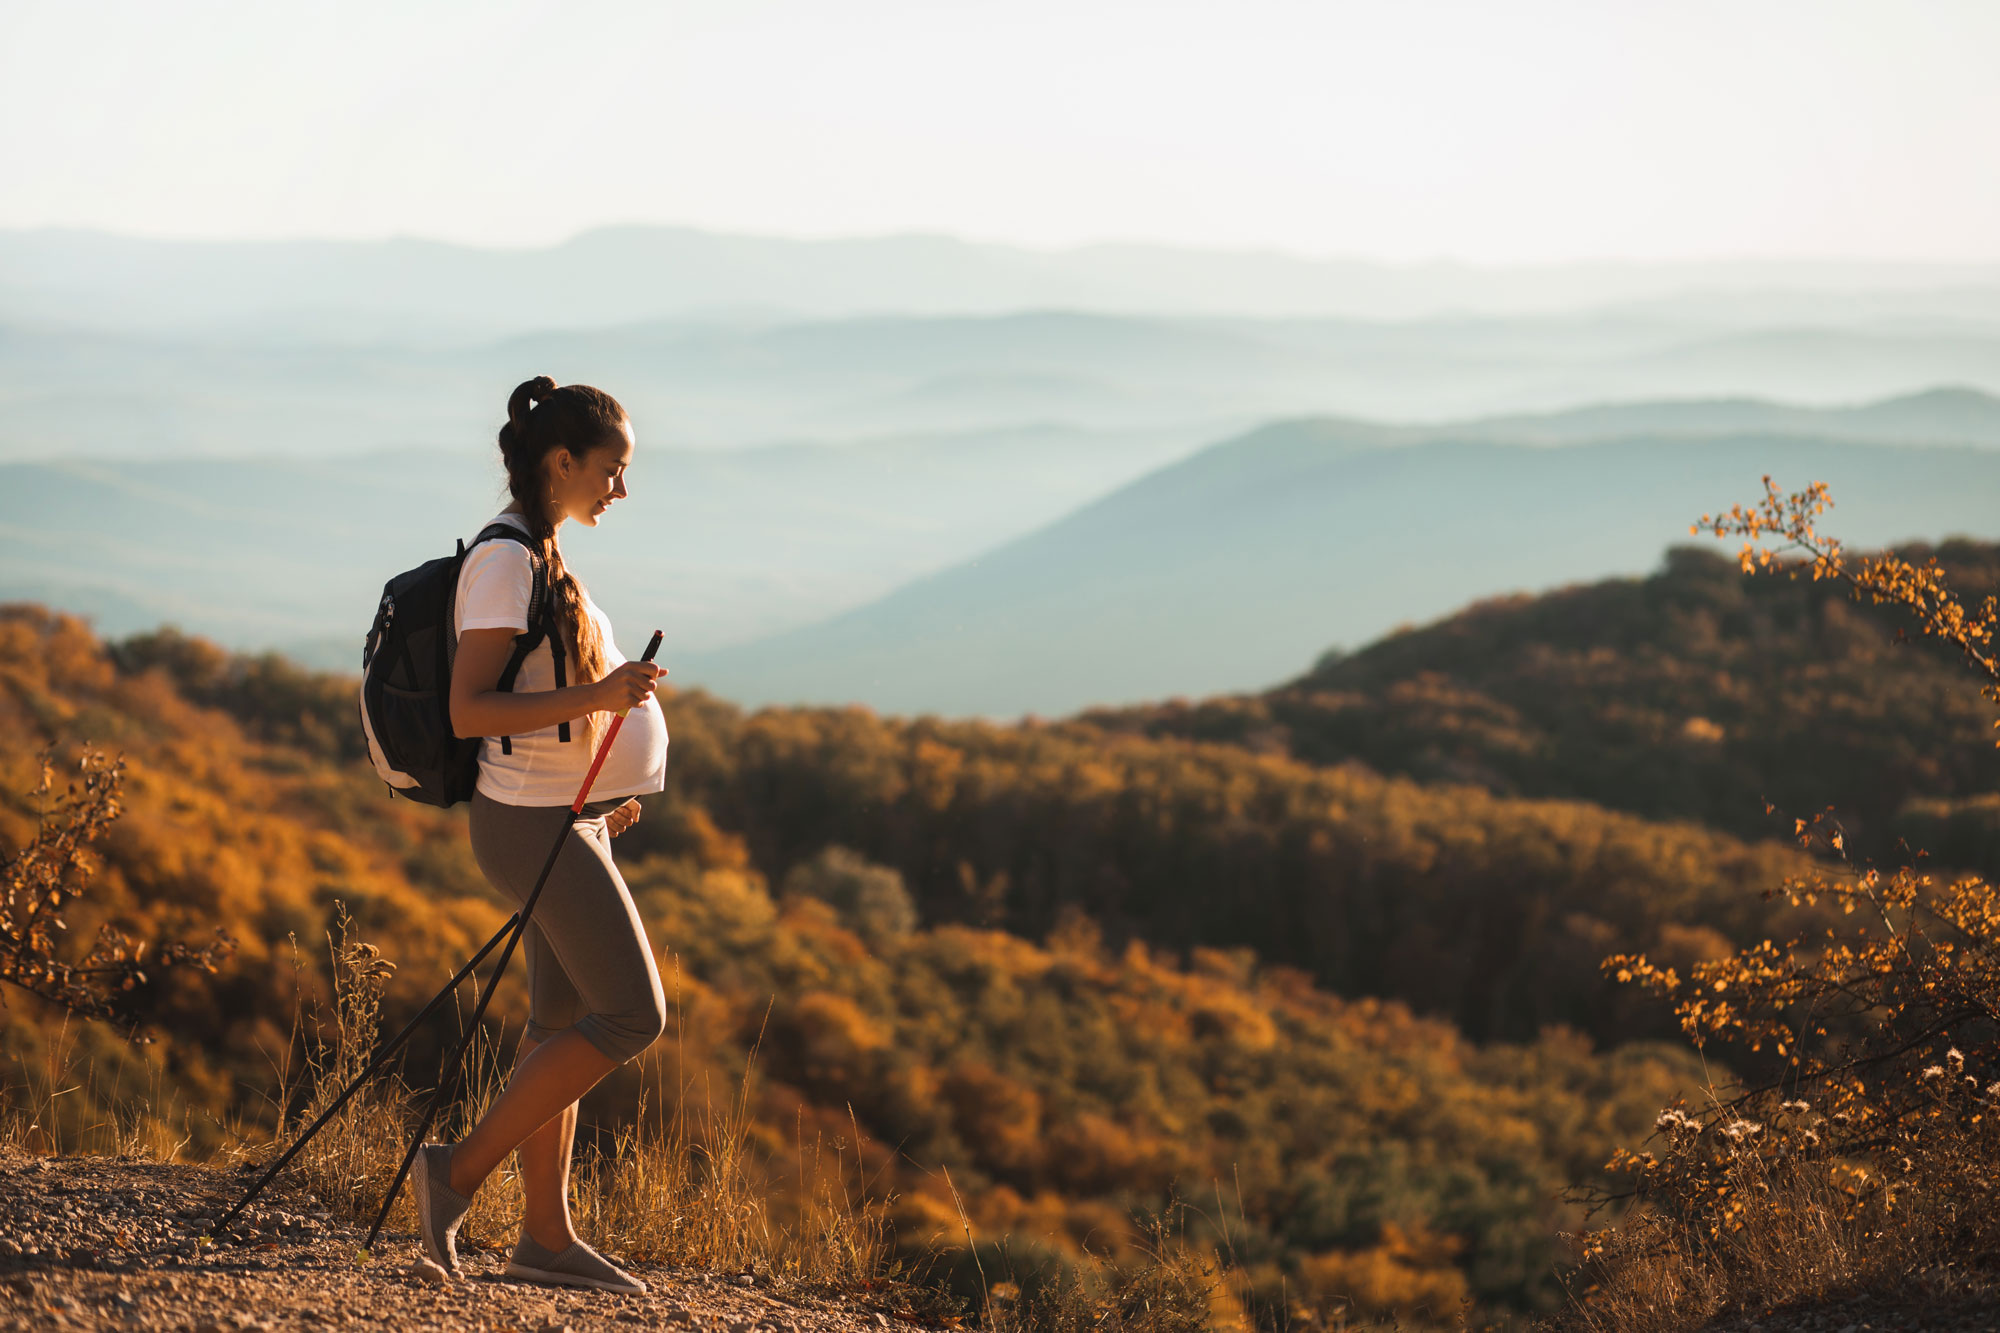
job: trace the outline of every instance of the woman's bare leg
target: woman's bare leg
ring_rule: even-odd
[[[560,1252],[576,1238],[569,1213],[567,1192],[578,1106],[573,1102],[517,1146],[517,1153],[524,1198],[524,1225],[531,1238],[548,1250]],[[541,1043],[524,1036],[517,1066]]]
[[[524,1227],[531,1238],[546,1249],[559,1253],[576,1239],[568,1205],[568,1186],[577,1114],[577,1104],[572,1103],[519,1146],[518,1153],[524,1192]]]
[[[511,1080],[476,1126],[452,1148],[449,1186],[468,1199],[507,1154],[521,1147],[524,1191],[536,1188],[530,1177],[530,1157],[539,1155],[541,1164],[547,1165],[552,1149],[560,1149],[559,1179],[552,1181],[567,1230],[566,1186],[569,1148],[574,1126],[574,1104],[619,1063],[601,1053],[582,1033],[571,1027],[540,1043],[518,1062]],[[551,1131],[547,1147],[527,1148],[528,1141],[546,1129]],[[545,1204],[549,1202],[545,1191],[536,1191]]]

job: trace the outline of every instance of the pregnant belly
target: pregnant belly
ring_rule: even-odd
[[[645,703],[632,709],[624,720],[593,789],[603,791],[641,788],[656,790],[657,786],[646,787],[650,781],[663,775],[668,739],[663,713],[656,699],[648,699]]]

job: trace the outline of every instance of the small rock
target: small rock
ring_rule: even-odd
[[[6,1258],[10,1259],[20,1257],[21,1247],[11,1239],[0,1237],[0,1258]]]
[[[754,1286],[756,1282],[755,1274],[749,1273],[742,1273],[736,1279],[738,1284],[746,1286]]]
[[[411,1267],[409,1271],[411,1275],[428,1284],[438,1286],[448,1285],[451,1279],[449,1272],[427,1257],[420,1257]]]
[[[874,1316],[876,1323],[883,1328],[888,1328],[890,1325],[890,1319],[884,1312],[877,1311]]]

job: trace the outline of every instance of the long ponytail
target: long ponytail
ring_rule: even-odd
[[[579,457],[593,446],[617,437],[627,417],[617,400],[593,387],[580,385],[557,386],[550,377],[541,376],[518,385],[507,402],[508,421],[499,430],[498,441],[513,498],[519,502],[547,567],[549,593],[561,642],[550,648],[567,652],[578,684],[595,682],[607,673],[607,652],[596,622],[585,611],[583,584],[566,568],[555,538],[556,529],[544,461],[556,448],[565,447]],[[593,752],[609,722],[606,713],[592,712],[583,716],[582,739],[586,752]]]

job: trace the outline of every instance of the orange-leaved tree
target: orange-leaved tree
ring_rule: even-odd
[[[200,947],[176,941],[154,947],[111,922],[100,923],[94,943],[77,959],[65,945],[70,927],[63,913],[85,895],[96,864],[88,844],[98,840],[118,814],[124,763],[87,746],[77,761],[78,776],[57,793],[54,753],[44,752],[39,783],[29,794],[38,801],[38,825],[31,839],[0,861],[0,980],[83,1017],[108,1019],[128,1016],[127,998],[153,975],[176,967],[194,967],[212,973],[233,947],[233,940],[218,927],[215,941]]]
[[[1604,959],[1605,972],[1667,998],[1693,1044],[1734,1046],[1744,1073],[1701,1105],[1664,1108],[1650,1148],[1619,1150],[1608,1166],[1632,1182],[1619,1196],[1641,1204],[1617,1226],[1582,1237],[1589,1296],[1576,1313],[1585,1327],[1686,1328],[1733,1304],[1771,1304],[1888,1287],[1994,1251],[2000,1227],[2000,890],[1977,875],[1928,872],[1919,852],[1888,868],[1852,856],[1836,809],[1794,819],[1792,834],[1816,858],[1810,868],[1766,889],[1765,896],[1834,909],[1783,942],[1767,939],[1681,971],[1626,952]],[[1971,610],[1949,586],[1935,559],[1917,566],[1888,551],[1854,560],[1815,524],[1832,502],[1824,482],[1784,494],[1765,476],[1762,501],[1701,519],[1692,530],[1745,539],[1738,555],[1744,570],[1845,581],[1854,596],[1904,608],[1922,633],[1957,649],[1991,701],[2000,704],[2000,671],[1992,650],[2000,610],[1993,595]]]

